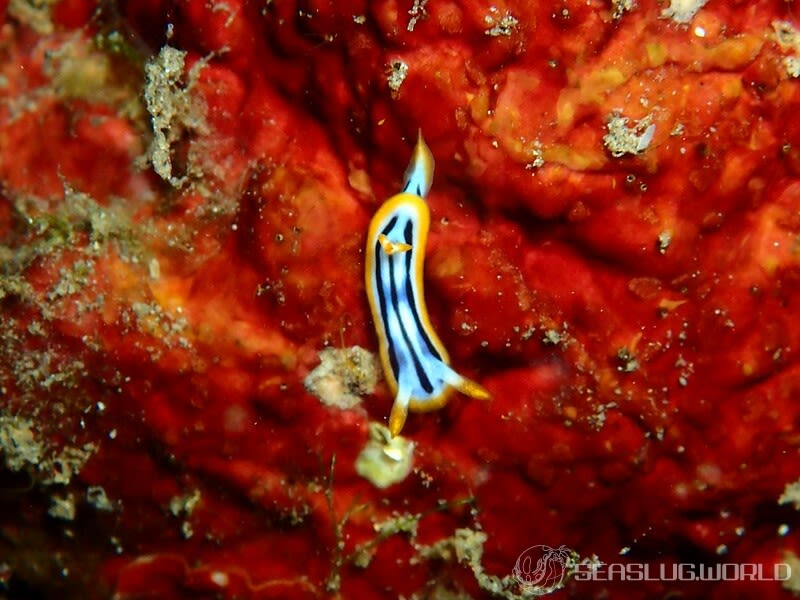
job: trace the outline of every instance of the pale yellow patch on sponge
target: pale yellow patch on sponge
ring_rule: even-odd
[[[373,422],[369,424],[369,439],[356,460],[355,467],[358,474],[368,480],[377,488],[384,489],[405,479],[412,470],[413,462],[414,442],[398,435],[393,435],[386,427],[379,423]]]

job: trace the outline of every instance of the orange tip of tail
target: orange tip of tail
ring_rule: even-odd
[[[392,437],[399,435],[403,428],[407,418],[408,412],[406,407],[396,402],[395,402],[392,408],[389,419],[389,429]]]
[[[478,400],[487,400],[491,399],[491,395],[488,390],[476,382],[466,378],[462,377],[461,381],[455,386],[457,390],[463,394]]]

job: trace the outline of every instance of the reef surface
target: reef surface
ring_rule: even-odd
[[[486,2],[471,0],[129,0],[0,0],[0,504],[0,590],[11,598],[428,598],[531,597],[530,568],[518,561],[531,546],[565,547],[560,577],[539,581],[557,597],[789,598],[800,589],[800,320],[800,26],[791,1],[587,0]],[[420,128],[436,159],[425,275],[427,305],[456,369],[487,387],[494,399],[484,403],[456,395],[442,411],[410,416],[402,437],[391,440],[385,427],[392,401],[382,377],[362,279],[367,222],[383,200],[396,193]],[[668,565],[754,564],[786,581],[583,581],[579,574],[601,563]]]

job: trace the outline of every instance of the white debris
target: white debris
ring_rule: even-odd
[[[69,484],[73,476],[78,474],[89,459],[93,455],[97,448],[94,444],[88,443],[81,448],[67,446],[63,448],[48,461],[47,460],[40,463],[40,472],[44,468],[43,472],[44,476],[43,483],[50,484]]]
[[[776,39],[782,51],[790,53],[783,57],[782,62],[788,74],[794,78],[800,78],[800,32],[789,21],[772,21],[772,25]]]
[[[672,242],[672,232],[669,230],[665,230],[660,232],[658,236],[658,249],[661,254],[666,254],[667,250]]]
[[[792,504],[796,510],[800,511],[800,479],[791,483],[787,483],[782,494],[778,500],[778,504],[781,505]]]
[[[358,474],[368,480],[376,487],[382,489],[404,480],[411,472],[413,461],[414,442],[398,435],[393,437],[387,428],[380,423],[372,422],[369,426],[370,437],[356,460],[355,467]]]
[[[149,152],[149,158],[157,174],[174,187],[179,188],[186,182],[186,176],[177,177],[173,174],[172,155],[172,146],[187,132],[202,132],[206,127],[204,115],[205,108],[199,96],[193,92],[193,86],[206,62],[200,60],[184,75],[187,52],[166,45],[145,66],[146,81],[144,91],[145,104],[150,115],[153,131],[153,138]]]
[[[148,273],[151,280],[156,280],[160,279],[160,264],[157,258],[153,257],[148,263]]]
[[[392,97],[396,97],[408,73],[408,64],[399,59],[393,59],[389,65],[387,73],[387,84],[392,93]]]
[[[358,346],[343,349],[329,348],[320,351],[320,363],[304,380],[305,389],[317,397],[324,405],[346,410],[353,408],[359,404],[362,396],[372,393],[377,383],[379,370],[377,359],[372,353]]]
[[[534,171],[545,165],[543,150],[541,142],[535,139],[529,148],[529,153],[531,160],[525,165],[525,169]]]
[[[685,24],[690,22],[701,8],[706,4],[708,0],[671,0],[670,6],[662,10],[661,15],[662,18],[670,18],[675,22],[681,24]]]
[[[2,416],[0,420],[0,449],[3,453],[6,467],[12,471],[19,471],[29,465],[37,467],[44,457],[45,450],[43,444],[33,435],[32,422],[18,417]]]
[[[16,416],[0,415],[0,451],[3,455],[6,468],[13,471],[25,470],[35,475],[42,484],[49,485],[69,484],[73,476],[80,472],[84,465],[97,449],[94,444],[89,443],[80,448],[67,446],[57,449],[43,442],[41,432],[35,431],[35,422]]]
[[[70,492],[64,496],[54,495],[51,498],[51,505],[48,510],[48,514],[55,518],[67,521],[71,521],[75,519],[76,511],[74,497]]]
[[[114,507],[110,501],[103,487],[99,486],[90,486],[86,491],[86,499],[88,503],[94,506],[97,510],[106,511],[112,511]]]
[[[517,27],[518,21],[511,13],[507,11],[501,15],[498,9],[494,6],[489,8],[490,14],[484,17],[484,21],[488,28],[485,32],[486,35],[493,37],[510,37]]]
[[[615,19],[620,19],[625,12],[629,12],[636,8],[636,4],[635,0],[612,0],[612,17]]]
[[[410,16],[409,22],[406,29],[410,32],[413,31],[418,21],[427,18],[427,12],[425,7],[428,1],[429,0],[414,0],[412,7],[408,12]]]
[[[170,511],[175,517],[184,516],[191,516],[195,508],[198,504],[201,498],[201,494],[200,490],[196,489],[186,494],[172,497],[170,500]]]
[[[655,126],[652,122],[652,115],[647,116],[628,127],[629,119],[625,117],[618,111],[614,111],[606,120],[607,132],[603,139],[605,145],[613,157],[620,157],[626,154],[637,155],[644,151],[652,142],[655,132]]]

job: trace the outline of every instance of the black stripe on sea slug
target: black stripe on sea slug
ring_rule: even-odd
[[[412,176],[406,183],[401,192],[407,193],[415,193],[419,197],[423,197],[422,189],[422,185],[416,180],[416,191],[412,192],[411,189],[415,182],[416,178]]]
[[[433,387],[412,344],[409,336],[400,317],[397,284],[394,273],[394,255],[389,258],[389,276],[392,302],[394,311],[398,316],[398,320],[403,339],[407,347],[408,352],[411,356],[414,366],[416,374],[422,388],[428,393],[433,393]]]
[[[436,359],[442,361],[441,356],[433,344],[431,339],[422,323],[417,307],[417,298],[414,297],[411,276],[406,279],[406,293],[408,298],[413,299],[409,303],[417,328],[429,351]],[[409,221],[404,230],[404,241],[410,245],[412,237],[412,223]],[[406,252],[406,270],[410,275],[412,272],[412,252]],[[415,248],[415,251],[424,252],[424,248]]]
[[[384,331],[384,336],[387,346],[390,364],[395,380],[397,383],[399,373],[398,372],[399,366],[395,348],[389,333],[388,316],[388,310],[383,281],[381,268],[383,257],[390,258],[382,250],[382,246],[378,240],[375,246],[375,268],[376,286],[378,293],[378,300]],[[383,235],[387,235],[394,226],[398,219],[394,215],[382,232]]]

